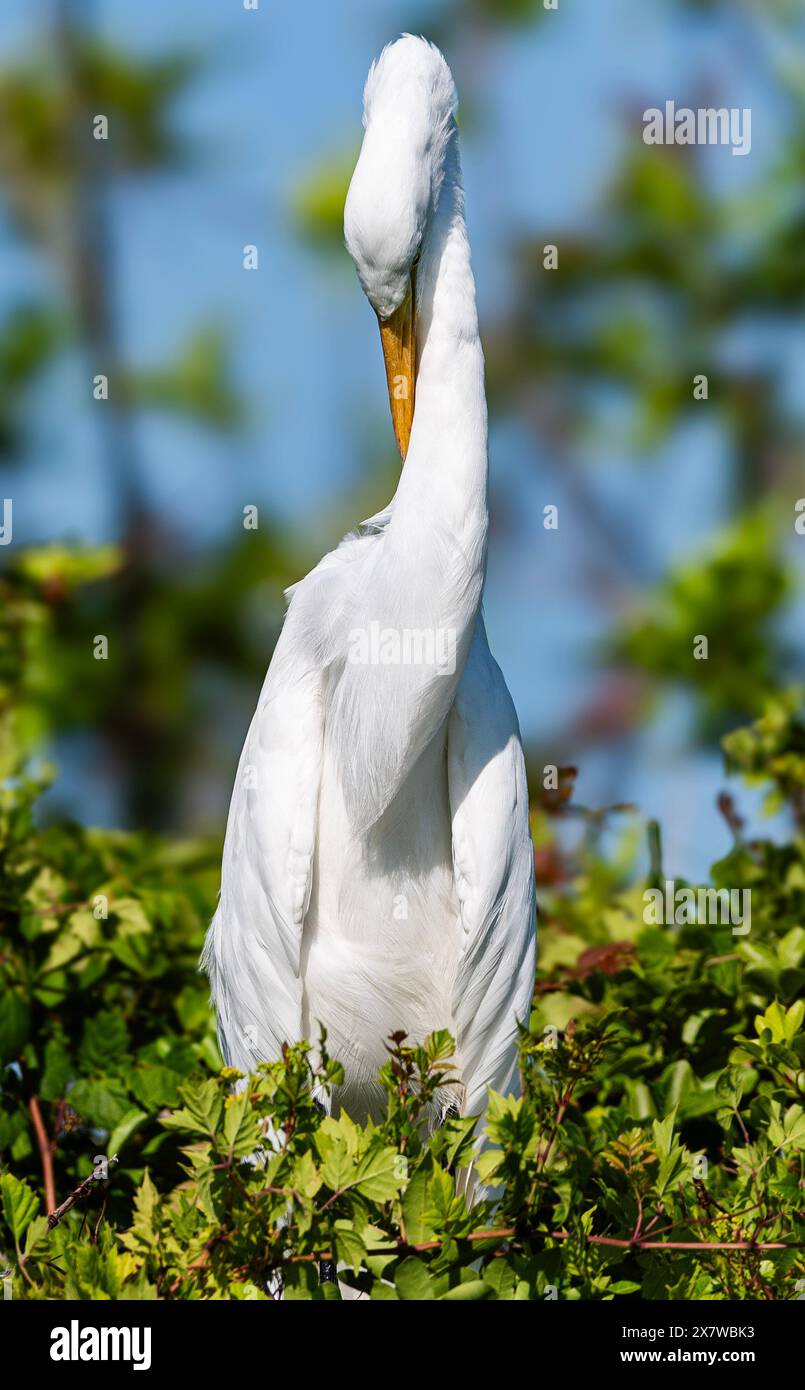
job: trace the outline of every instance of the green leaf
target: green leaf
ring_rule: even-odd
[[[375,1280],[371,1287],[370,1297],[371,1301],[400,1301],[400,1296],[396,1289],[388,1284]]]
[[[472,1160],[477,1118],[472,1116],[451,1116],[440,1127],[439,1136],[445,1143],[443,1161],[451,1168],[468,1165]]]
[[[104,1072],[110,1070],[115,1063],[125,1058],[129,1049],[129,1038],[128,1029],[122,1015],[116,1011],[102,1011],[85,1023],[82,1041],[79,1051],[79,1060],[86,1070]]]
[[[426,1038],[425,1047],[428,1058],[431,1063],[442,1062],[452,1059],[455,1053],[455,1041],[448,1030],[436,1030]]]
[[[124,1147],[127,1141],[149,1118],[147,1113],[135,1107],[128,1110],[117,1124],[110,1135],[108,1143],[109,1153],[114,1154],[119,1153]]]
[[[181,1073],[165,1066],[141,1064],[132,1073],[130,1086],[135,1096],[150,1112],[166,1107],[172,1108],[178,1105],[179,1098],[178,1089],[184,1078]]]
[[[195,1084],[186,1084],[179,1088],[179,1095],[183,1102],[182,1107],[161,1121],[168,1128],[184,1130],[210,1137],[214,1137],[220,1123],[223,1110],[223,1099],[218,1082],[212,1077],[203,1082]]]
[[[798,999],[786,1012],[784,1027],[785,1037],[787,1041],[792,1042],[799,1031],[805,1018],[805,999]]]
[[[484,1280],[473,1279],[455,1286],[442,1295],[440,1301],[475,1301],[495,1298],[495,1292],[489,1283]]]
[[[310,1151],[306,1150],[294,1163],[290,1185],[305,1196],[311,1198],[315,1196],[322,1184],[321,1174]]]
[[[404,1259],[395,1272],[394,1281],[399,1298],[405,1301],[424,1301],[434,1299],[433,1282],[424,1263],[416,1257],[410,1256]]]
[[[335,1222],[336,1242],[336,1250],[338,1262],[352,1269],[353,1273],[357,1275],[366,1254],[366,1248],[364,1242],[355,1230],[352,1222],[344,1220],[339,1220]]]
[[[514,1270],[505,1257],[499,1257],[490,1261],[483,1273],[483,1280],[493,1289],[495,1296],[498,1300],[514,1300],[517,1286],[517,1278]]]
[[[358,1192],[372,1201],[380,1203],[393,1199],[405,1180],[400,1175],[399,1153],[390,1146],[368,1152],[358,1163],[354,1179]]]
[[[773,1042],[780,1043],[786,1039],[786,1017],[785,1012],[777,1000],[774,1000],[767,1008],[764,1014],[755,1017],[754,1026],[758,1035],[762,1037],[764,1031],[769,1030]]]
[[[657,1155],[662,1159],[670,1154],[676,1117],[676,1106],[662,1121],[653,1120],[652,1125]]]
[[[805,1112],[801,1106],[794,1104],[786,1111],[783,1124],[784,1136],[784,1146],[798,1150],[805,1149]]]
[[[0,992],[0,1065],[4,1065],[17,1059],[23,1051],[29,1036],[31,1024],[31,1010],[28,1002],[20,989],[5,985]]]
[[[7,1172],[0,1176],[0,1194],[4,1219],[15,1241],[19,1243],[28,1227],[37,1215],[38,1200],[26,1182]]]
[[[155,1214],[159,1201],[158,1193],[147,1169],[135,1196],[135,1225],[140,1229],[150,1229],[154,1223]]]
[[[49,1231],[47,1217],[43,1215],[38,1215],[28,1224],[24,1245],[24,1251],[26,1259],[33,1256],[48,1236]]]
[[[257,1148],[262,1138],[259,1120],[249,1101],[248,1092],[244,1090],[238,1095],[229,1099],[224,1116],[224,1136],[232,1157],[237,1159],[249,1157]]]
[[[122,553],[115,546],[77,547],[55,543],[44,546],[27,548],[20,557],[18,563],[22,572],[35,581],[41,584],[58,581],[70,587],[95,581],[113,575],[122,565]]]
[[[430,1204],[429,1182],[431,1165],[418,1169],[408,1183],[401,1199],[402,1213],[407,1241],[414,1246],[433,1239],[434,1235],[432,1227],[426,1218],[426,1212]]]
[[[84,1122],[97,1128],[111,1131],[121,1124],[131,1108],[130,1099],[124,1086],[119,1081],[112,1079],[102,1081],[88,1079],[79,1081],[69,1092],[70,1103]]]
[[[61,1099],[65,1094],[74,1069],[74,1064],[62,1038],[51,1038],[46,1044],[44,1054],[44,1067],[39,1089],[40,1098],[47,1101],[55,1101]]]
[[[333,1143],[326,1155],[321,1170],[322,1176],[325,1183],[332,1191],[341,1191],[349,1186],[353,1178],[354,1168],[353,1160],[343,1141],[340,1139]]]
[[[659,1166],[656,1184],[656,1193],[661,1197],[678,1184],[685,1172],[685,1165],[684,1152],[681,1148],[675,1147],[662,1160]]]

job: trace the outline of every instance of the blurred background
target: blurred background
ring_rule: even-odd
[[[762,710],[771,692],[803,676],[805,538],[795,533],[795,502],[805,491],[805,5],[798,0],[563,0],[551,11],[539,0],[347,0],[243,9],[242,0],[180,0],[136,6],[121,0],[4,0],[0,31],[0,497],[13,499],[13,542],[0,550],[0,569],[21,571],[47,605],[48,643],[27,636],[26,706],[15,736],[60,767],[42,810],[93,824],[221,836],[237,758],[284,611],[283,590],[394,491],[397,471],[377,328],[342,245],[342,202],[360,142],[361,94],[370,60],[401,30],[422,32],[442,45],[458,82],[469,221],[488,369],[493,525],[486,604],[489,638],[518,706],[535,797],[545,763],[578,767],[577,798],[588,806],[632,805],[663,824],[666,871],[696,879],[732,840],[715,800],[725,782],[719,736]],[[752,108],[752,153],[737,159],[724,147],[645,146],[642,112],[665,103]],[[693,376],[708,376],[709,400],[694,400]],[[709,660],[693,660],[695,635],[708,636]],[[108,140],[93,139],[95,115],[108,116]],[[97,375],[109,377],[109,400],[93,399]],[[559,507],[558,530],[543,528],[545,506]],[[258,269],[243,269],[244,246],[257,247]],[[558,270],[545,270],[545,246],[558,247]],[[108,637],[108,660],[93,657],[97,636]]]

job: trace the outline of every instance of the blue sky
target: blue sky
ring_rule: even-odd
[[[256,502],[331,545],[337,538],[343,495],[357,485],[367,464],[361,442],[386,410],[376,328],[348,264],[335,269],[299,243],[289,216],[289,198],[300,174],[357,147],[365,70],[384,43],[407,28],[423,29],[440,4],[397,0],[342,0],[244,10],[238,0],[175,0],[161,5],[99,0],[90,8],[101,31],[143,53],[190,45],[205,57],[205,72],[177,109],[177,125],[199,151],[187,170],[119,186],[112,201],[122,332],[129,361],[150,365],[169,358],[200,324],[213,320],[231,329],[237,387],[248,397],[252,420],[245,436],[223,440],[161,415],[142,419],[139,433],[152,497],[198,545],[231,531],[247,502]],[[752,159],[711,151],[713,183],[728,193],[747,185],[775,154],[779,128],[778,93],[737,19],[695,19],[662,0],[561,0],[559,13],[480,48],[461,35],[450,58],[483,117],[464,148],[467,199],[482,322],[508,294],[511,238],[534,227],[555,229],[555,241],[592,218],[624,134],[626,112],[673,98],[682,103],[716,75],[720,103],[753,107]],[[492,480],[517,523],[491,551],[487,603],[489,636],[512,689],[526,735],[546,740],[585,698],[608,617],[575,582],[583,539],[552,459],[540,458],[515,422],[501,422],[492,432]],[[114,525],[85,383],[90,365],[70,357],[49,373],[32,404],[34,443],[23,473],[0,481],[14,497],[18,540],[66,536],[107,540]],[[603,507],[635,528],[653,575],[725,520],[727,466],[718,429],[702,417],[642,465],[591,446],[588,474]],[[642,737],[628,767],[619,765],[617,749],[587,759],[580,790],[584,799],[634,800],[665,823],[669,868],[697,874],[727,843],[712,806],[722,778],[718,753],[689,753],[686,711],[678,704]],[[31,251],[15,244],[5,230],[0,309],[27,291],[46,292],[48,271]],[[39,40],[50,8],[43,0],[5,0],[0,25],[4,59]],[[778,366],[792,393],[805,374],[803,338],[793,334]],[[546,501],[562,508],[560,533],[546,533],[540,525]],[[243,244],[258,244],[261,270],[247,275],[240,264]]]

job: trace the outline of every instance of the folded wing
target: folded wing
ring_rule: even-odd
[[[461,916],[461,942],[453,1005],[458,1052],[465,1088],[465,1114],[479,1114],[485,1109],[487,1087],[503,1092],[516,1088],[517,1022],[528,1023],[535,971],[535,891],[524,760],[515,710],[501,673],[488,648],[480,617],[448,725],[448,772],[452,822],[454,871]]]
[[[230,806],[223,859],[220,901],[207,937],[202,964],[209,974],[212,996],[217,1009],[220,1042],[226,1062],[248,1073],[261,1060],[278,1058],[283,1042],[299,1040],[302,1030],[302,985],[300,962],[304,921],[310,894],[323,740],[322,671],[310,654],[292,603],[276,648],[242,752]]]

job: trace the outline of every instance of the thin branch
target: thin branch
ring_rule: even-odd
[[[668,1224],[654,1231],[655,1236],[663,1235],[681,1226],[697,1224],[711,1224],[716,1222],[728,1220],[737,1221],[757,1210],[763,1204],[759,1202],[741,1212],[731,1213],[720,1213],[716,1216],[698,1217],[686,1217]]]
[[[53,1144],[47,1134],[38,1097],[28,1083],[27,1070],[23,1064],[22,1068],[28,1094],[28,1108],[36,1138],[41,1163],[47,1213],[52,1213],[56,1205],[56,1193],[53,1160]]]
[[[782,1242],[757,1242],[750,1240],[731,1242],[702,1242],[698,1241],[682,1242],[650,1241],[639,1240],[636,1242],[605,1237],[587,1236],[587,1240],[592,1243],[621,1248],[640,1250],[652,1249],[697,1250],[761,1250],[801,1248],[801,1244]]]
[[[759,1242],[752,1240],[726,1242],[688,1241],[653,1241],[642,1239],[621,1239],[603,1236],[585,1235],[587,1243],[629,1250],[751,1250],[802,1249],[802,1244],[790,1242]],[[425,1242],[412,1244],[401,1241],[392,1246],[386,1246],[368,1249],[367,1256],[398,1255],[417,1254],[440,1248],[444,1243],[440,1238]],[[458,1239],[470,1241],[502,1240],[526,1234],[514,1227],[486,1229],[471,1233]],[[332,1251],[317,1251],[313,1253],[289,1256],[287,1263],[299,1263],[332,1260],[336,1258]],[[566,1231],[551,1231],[550,1237],[556,1239],[569,1239],[572,1234]]]
[[[105,1180],[103,1167],[100,1163],[96,1169],[73,1190],[61,1204],[49,1213],[48,1220],[48,1228],[53,1229],[73,1207],[90,1196],[96,1183]],[[117,1154],[107,1159],[107,1165],[117,1161]]]

